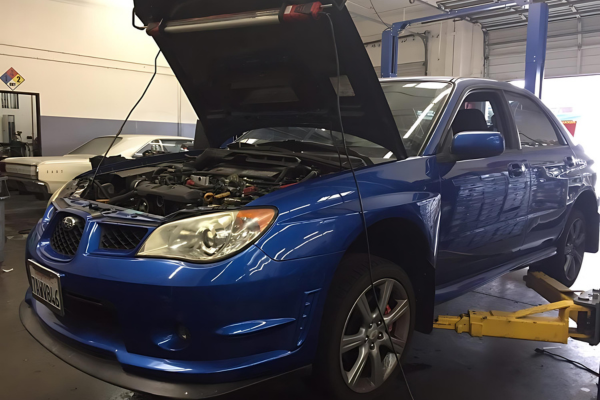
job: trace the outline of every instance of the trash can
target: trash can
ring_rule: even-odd
[[[5,215],[5,201],[10,197],[10,193],[8,189],[8,185],[7,183],[8,177],[4,176],[0,176],[0,239],[0,258],[0,267],[3,263],[5,258],[5,245],[7,240],[5,232],[5,224],[6,220]]]

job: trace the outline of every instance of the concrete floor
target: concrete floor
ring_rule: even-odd
[[[597,370],[600,360],[600,349],[575,341],[565,345],[492,338],[478,339],[465,334],[458,335],[451,331],[436,331],[430,335],[416,334],[405,368],[407,378],[415,400],[450,399],[473,400],[527,399],[586,400],[596,399],[596,377],[571,365],[533,352],[536,347],[553,347],[552,351],[583,363]],[[6,259],[2,268],[12,272],[0,272],[0,399],[55,400],[119,400],[147,398],[90,377],[63,362],[49,353],[30,336],[21,325],[18,315],[18,307],[28,286],[23,260],[25,236],[18,231],[32,227],[43,213],[45,202],[34,200],[32,196],[20,196],[14,193],[7,204],[7,234]],[[510,311],[545,302],[540,296],[524,287],[523,270],[514,272],[475,291],[438,307],[435,314],[457,315],[471,308],[504,310]],[[227,396],[227,400],[261,398],[310,399],[325,399],[312,391],[302,380],[286,380],[262,385],[242,392]],[[588,289],[593,286],[600,287],[600,271],[597,266],[600,256],[586,254],[582,273],[574,288]],[[388,399],[408,399],[405,386],[398,381],[396,394]]]

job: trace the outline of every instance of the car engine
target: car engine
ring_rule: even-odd
[[[181,162],[165,163],[98,175],[94,183],[94,190],[83,190],[81,197],[146,213],[164,216],[181,210],[203,208],[229,208],[243,206],[262,196],[314,178],[323,174],[339,171],[340,167],[333,162],[288,154],[246,150],[208,149],[196,157],[189,157]]]

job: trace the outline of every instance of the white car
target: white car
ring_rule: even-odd
[[[38,199],[47,199],[57,190],[80,174],[93,168],[89,159],[104,154],[115,136],[104,136],[93,139],[63,156],[35,157],[23,157],[9,158],[0,162],[0,169],[9,179],[9,187],[18,189],[20,193],[34,193]],[[120,135],[107,156],[121,156],[128,159],[138,158],[151,155],[187,151],[189,145],[193,143],[193,139],[182,137],[147,135]]]

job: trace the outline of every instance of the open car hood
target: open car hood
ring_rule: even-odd
[[[165,28],[182,20],[281,8],[284,2],[275,0],[135,0],[135,11],[155,39],[186,93],[200,120],[197,131],[206,136],[209,147],[218,147],[232,137],[256,128],[283,126],[315,127],[340,131],[336,106],[337,73],[334,46],[328,19],[323,16],[317,20],[286,22],[260,26],[251,26],[214,30],[173,32]],[[406,157],[398,130],[374,69],[354,24],[346,8],[331,7],[326,10],[332,17],[335,29],[341,69],[341,105],[345,132],[363,138],[380,145],[393,152],[399,160]],[[202,143],[201,137],[197,137],[197,144]]]

